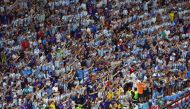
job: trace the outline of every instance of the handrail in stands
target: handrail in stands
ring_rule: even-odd
[[[171,106],[179,101],[184,99],[185,98],[189,96],[190,98],[190,91],[189,91],[181,97],[174,101],[168,104],[161,108],[162,109],[170,109]]]

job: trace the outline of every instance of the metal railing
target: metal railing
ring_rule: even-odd
[[[170,109],[176,107],[182,108],[186,105],[183,106],[183,104],[188,104],[188,103],[190,100],[189,101],[190,97],[190,91],[189,91],[186,93],[181,97],[176,100],[171,102],[172,103],[167,104],[163,107],[160,109]]]

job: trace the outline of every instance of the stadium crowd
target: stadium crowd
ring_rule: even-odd
[[[149,102],[150,106],[158,105],[157,100],[165,96],[171,95],[190,87],[190,0],[0,0],[0,57],[1,61],[0,76],[0,108],[6,109],[10,108],[31,109],[126,109],[133,108],[142,103]]]

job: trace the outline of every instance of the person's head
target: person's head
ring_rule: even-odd
[[[131,89],[131,87],[128,87],[128,91],[132,90]]]
[[[134,91],[137,91],[137,88],[134,88]]]

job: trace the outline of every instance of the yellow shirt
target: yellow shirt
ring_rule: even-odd
[[[120,96],[123,91],[124,93],[124,89],[122,87],[120,88],[116,91],[116,95],[119,96]]]
[[[118,109],[121,109],[121,104],[118,104]]]
[[[174,12],[170,12],[169,15],[170,21],[174,21]]]
[[[109,91],[107,97],[108,100],[112,100],[114,94],[112,93],[114,92]]]
[[[52,102],[49,106],[50,109],[56,109],[54,102],[53,104]]]

